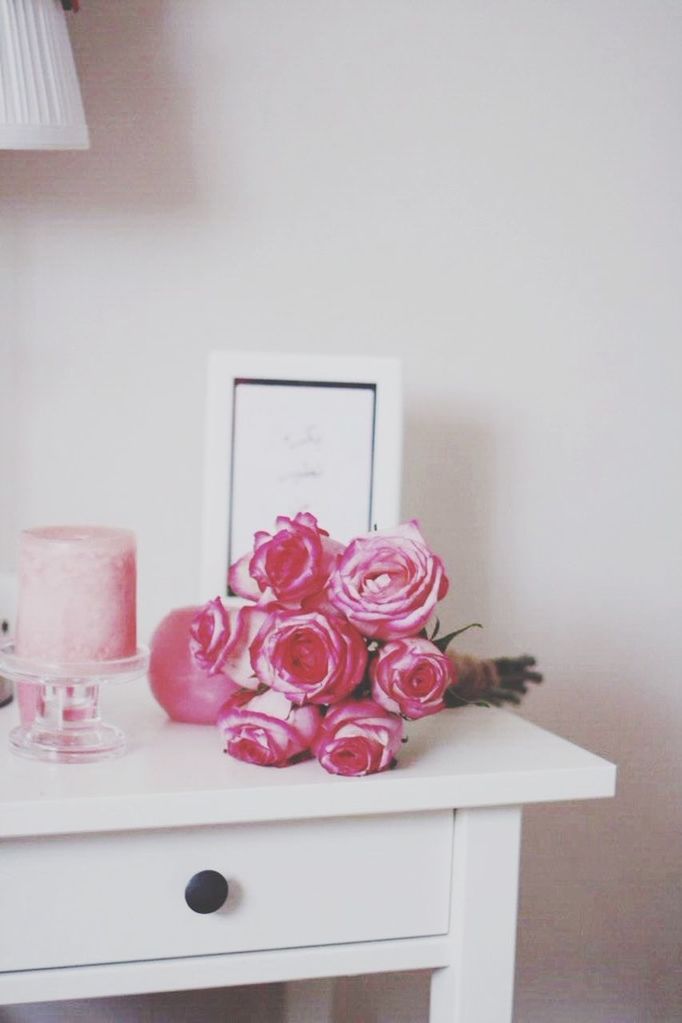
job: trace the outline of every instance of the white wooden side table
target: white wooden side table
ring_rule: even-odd
[[[507,1023],[511,1020],[521,807],[527,803],[613,796],[615,766],[507,712],[477,707],[448,711],[413,726],[396,770],[364,779],[330,777],[313,761],[279,771],[240,764],[223,755],[216,729],[170,723],[141,685],[110,693],[108,716],[126,730],[131,748],[121,760],[91,765],[50,765],[20,760],[9,753],[6,734],[16,718],[13,709],[0,710],[0,1005],[422,969],[432,969],[430,1023]],[[205,870],[224,877],[229,887],[226,901],[216,909],[221,893],[202,889]],[[192,910],[186,900],[187,884],[194,879],[204,913]]]

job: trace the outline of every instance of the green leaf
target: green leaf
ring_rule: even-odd
[[[431,636],[431,641],[434,641],[436,636],[437,636],[440,629],[440,623],[441,625],[439,618],[436,618],[436,621],[435,626],[433,632]]]
[[[449,688],[446,692],[444,697],[446,706],[451,708],[455,707],[468,706],[470,701],[456,693],[453,688]]]
[[[460,635],[472,628],[482,628],[483,626],[479,623],[472,623],[466,626],[433,640],[434,644],[441,652],[445,652],[451,641]]]

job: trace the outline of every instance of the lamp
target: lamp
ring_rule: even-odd
[[[83,149],[89,147],[89,138],[65,16],[61,0],[0,0],[0,149]]]

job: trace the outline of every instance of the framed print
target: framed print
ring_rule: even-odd
[[[251,549],[256,530],[271,530],[277,515],[290,515],[309,510],[334,537],[344,541],[377,527],[391,526],[399,522],[402,451],[402,402],[400,361],[393,359],[214,352],[209,355],[206,430],[206,449],[201,600],[218,595],[229,597],[227,574],[229,565]]]

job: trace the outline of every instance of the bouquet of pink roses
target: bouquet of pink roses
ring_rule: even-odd
[[[426,629],[437,604],[448,592],[448,580],[442,560],[430,550],[414,520],[392,530],[361,535],[345,546],[331,538],[308,512],[277,519],[275,533],[256,532],[253,550],[229,569],[230,589],[249,603],[228,609],[218,597],[201,608],[192,622],[190,646],[194,658],[207,672],[224,675],[239,687],[219,712],[218,722],[228,754],[253,764],[282,767],[314,755],[330,773],[355,776],[378,772],[393,766],[403,737],[404,722],[440,712],[446,705],[446,695],[457,682],[455,663],[444,653],[450,641],[463,630],[438,637],[438,623],[429,638]]]

